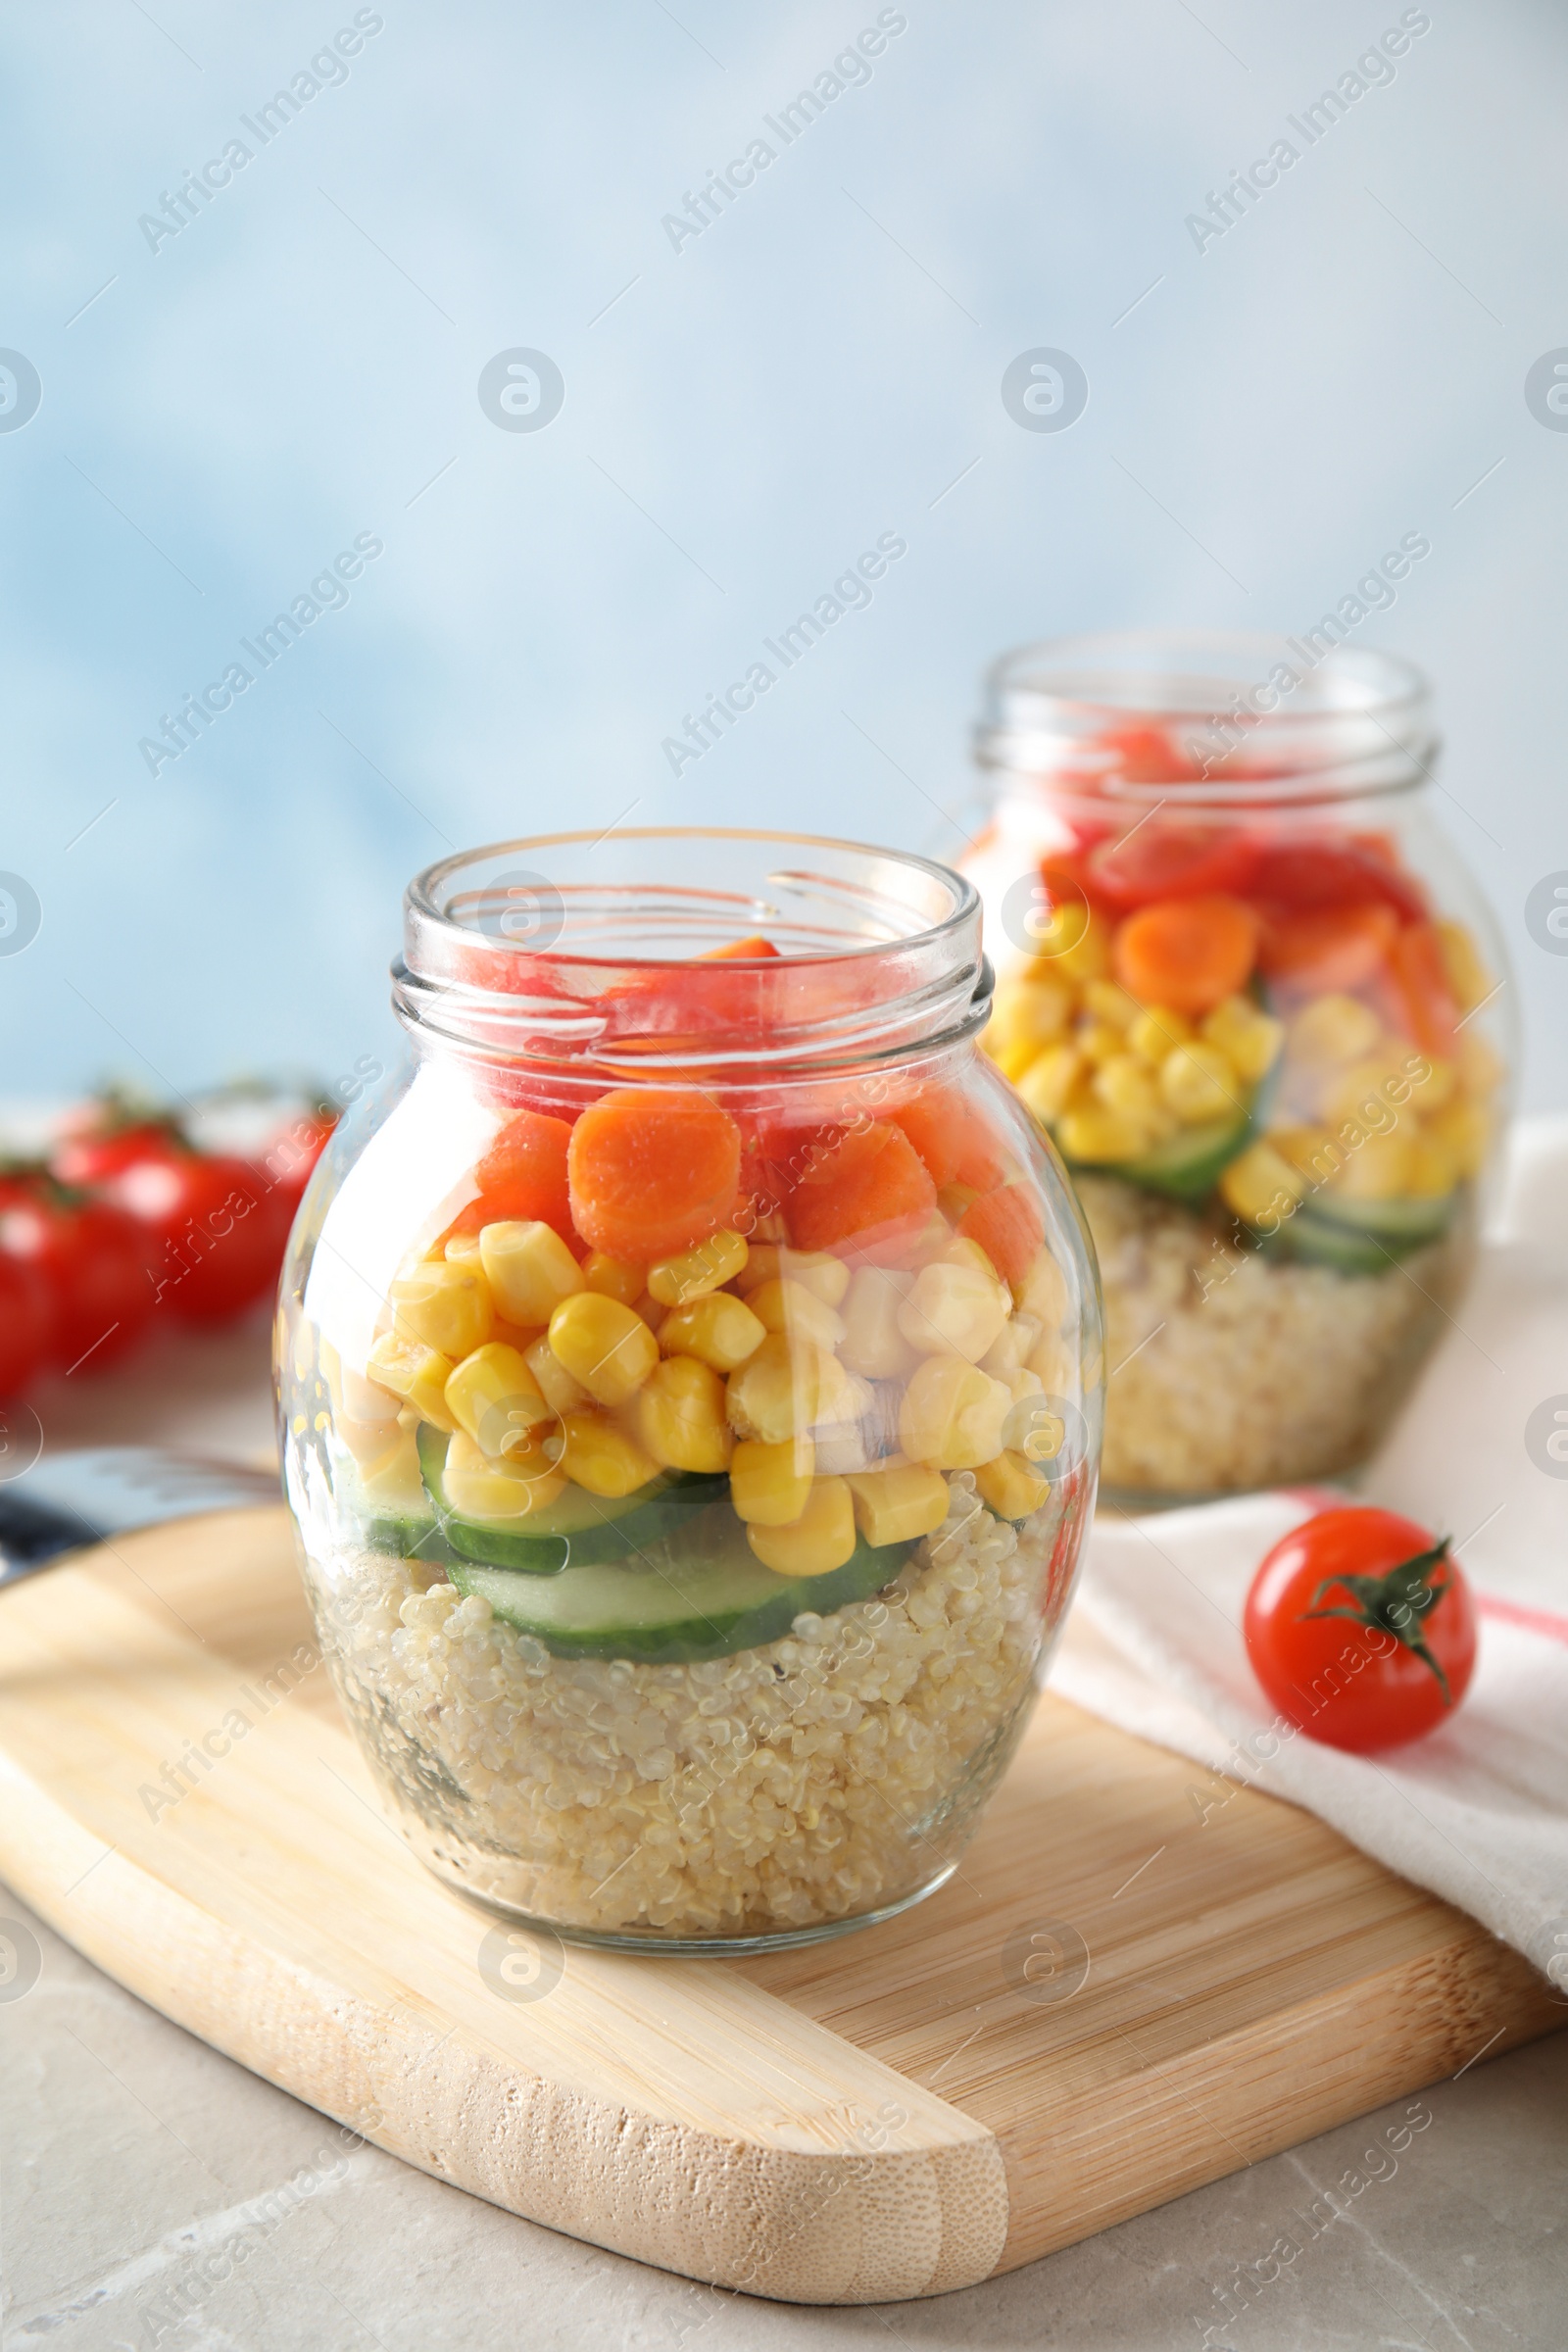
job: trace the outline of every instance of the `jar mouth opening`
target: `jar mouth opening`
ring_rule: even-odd
[[[394,1004],[405,1022],[494,1055],[665,1070],[738,1062],[866,1060],[976,1027],[975,1003],[990,987],[979,946],[980,903],[972,883],[928,858],[812,835],[735,828],[615,827],[517,838],[446,858],[415,878],[405,898],[405,953],[394,967]]]
[[[1188,808],[1291,806],[1410,789],[1425,780],[1438,749],[1427,683],[1420,669],[1400,656],[1347,643],[1349,625],[1329,613],[1302,635],[1164,629],[1106,632],[1043,641],[1007,652],[989,671],[975,748],[982,766],[1006,769],[1084,797],[1140,807],[1167,795]]]

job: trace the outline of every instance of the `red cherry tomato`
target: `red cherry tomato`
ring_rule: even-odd
[[[64,1133],[49,1157],[49,1170],[64,1186],[94,1187],[145,1157],[161,1157],[187,1148],[177,1127],[172,1120],[136,1120],[118,1124],[111,1118],[102,1118]]]
[[[317,1111],[300,1117],[275,1137],[257,1164],[261,1179],[274,1190],[291,1222],[318,1161],[336,1125],[336,1116]]]
[[[182,1320],[207,1323],[233,1315],[265,1295],[277,1279],[291,1217],[290,1204],[258,1169],[239,1158],[187,1152],[143,1159],[113,1177],[105,1188],[116,1203],[138,1221],[150,1245],[156,1302]]]
[[[55,1310],[50,1285],[41,1267],[0,1250],[0,1399],[19,1395],[51,1358],[55,1327]]]
[[[0,1250],[45,1279],[53,1300],[55,1326],[50,1359],[64,1370],[97,1371],[124,1354],[144,1330],[154,1307],[145,1239],[134,1219],[115,1205],[70,1193],[43,1176],[7,1182],[0,1190]]]
[[[1092,892],[1119,909],[1131,909],[1164,900],[1218,895],[1249,896],[1260,853],[1256,840],[1235,825],[1170,822],[1153,815],[1119,840],[1102,842],[1086,859],[1086,880]]]
[[[1376,1507],[1346,1507],[1323,1512],[1292,1532],[1265,1556],[1249,1591],[1244,1634],[1253,1672],[1280,1713],[1314,1740],[1361,1753],[1412,1741],[1442,1722],[1462,1699],[1475,1666],[1478,1628],[1470,1589],[1447,1544],[1405,1517]]]

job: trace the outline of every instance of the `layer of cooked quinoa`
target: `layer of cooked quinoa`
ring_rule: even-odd
[[[680,1665],[561,1659],[439,1579],[441,1571],[367,1549],[306,1564],[320,1628],[342,1698],[416,1848],[445,1876],[533,1918],[599,1933],[705,1936],[796,1931],[876,1910],[915,1892],[945,1871],[1010,1753],[1030,1701],[1046,1631],[1041,1589],[1062,1514],[1055,1498],[1016,1530],[985,1510],[968,1474],[954,1475],[949,1517],[881,1594],[824,1618],[803,1613],[784,1640],[716,1659]],[[1053,1592],[1053,1629],[1065,1593]]]
[[[1108,1387],[1102,1475],[1106,1488],[1133,1496],[1196,1496],[1338,1476],[1365,1460],[1402,1400],[1422,1357],[1463,1286],[1475,1251],[1471,1229],[1462,1221],[1446,1236],[1374,1274],[1352,1275],[1234,1247],[1221,1224],[1115,1177],[1080,1175],[1076,1185],[1100,1256],[1105,1305]]]

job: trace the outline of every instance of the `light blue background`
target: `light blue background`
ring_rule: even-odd
[[[1568,1102],[1567,968],[1525,934],[1525,893],[1568,858],[1560,755],[1568,442],[1526,412],[1526,368],[1568,336],[1562,160],[1568,27],[1548,6],[1432,7],[1430,30],[1247,217],[1200,255],[1183,220],[1401,16],[1396,3],[1281,8],[1252,0],[1128,0],[1102,6],[909,0],[906,31],[712,226],[675,253],[660,221],[877,16],[877,7],[614,0],[590,8],[384,5],[384,30],[187,227],[153,254],[136,222],[355,16],[332,0],[248,12],[205,0],[11,11],[3,124],[14,218],[1,339],[39,368],[42,408],[0,444],[4,514],[1,866],[26,875],[44,905],[41,935],[0,965],[6,1089],[57,1093],[110,1070],[186,1088],[245,1068],[305,1065],[331,1079],[391,1036],[384,988],[405,880],[451,845],[612,819],[790,822],[954,854],[979,670],[1004,645],[1054,630],[1167,621],[1300,629],[1412,528],[1434,549],[1360,639],[1407,650],[1435,674],[1447,740],[1445,815],[1503,917],[1528,1016],[1527,1101]],[[712,752],[673,779],[661,741],[885,530],[909,554]],[[363,531],[386,553],[194,747],[153,779],[136,744]],[[998,396],[1006,363],[1035,344],[1073,352],[1092,384],[1087,414],[1059,435],[1020,431]],[[565,408],[544,432],[498,431],[475,397],[483,364],[514,345],[542,347],[564,372]]]

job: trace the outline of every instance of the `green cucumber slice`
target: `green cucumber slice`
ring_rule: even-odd
[[[1259,1245],[1264,1254],[1293,1259],[1329,1268],[1346,1275],[1374,1275],[1389,1272],[1401,1253],[1400,1246],[1381,1243],[1373,1234],[1317,1215],[1311,1209],[1299,1208]],[[1402,1250],[1407,1251],[1413,1245],[1405,1243]]]
[[[666,1472],[626,1496],[611,1500],[571,1486],[556,1502],[522,1520],[485,1521],[452,1512],[442,1485],[448,1438],[429,1425],[421,1425],[417,1441],[422,1478],[448,1547],[466,1559],[530,1575],[555,1576],[571,1567],[614,1561],[657,1544],[728,1489],[725,1477]]]
[[[1250,1141],[1253,1125],[1252,1113],[1248,1112],[1185,1129],[1137,1160],[1116,1163],[1104,1171],[1185,1202],[1200,1201],[1212,1188],[1225,1168]]]
[[[1416,1246],[1438,1238],[1449,1225],[1458,1197],[1456,1190],[1443,1196],[1359,1201],[1324,1188],[1311,1197],[1310,1215],[1381,1240],[1393,1248]]]
[[[485,1597],[497,1617],[567,1658],[624,1658],[647,1663],[677,1662],[715,1657],[767,1643],[787,1635],[796,1617],[808,1610],[824,1617],[878,1591],[897,1575],[914,1544],[872,1547],[859,1539],[849,1562],[833,1572],[810,1578],[782,1578],[760,1565],[747,1544],[744,1528],[726,1502],[691,1519],[686,1528],[630,1562],[578,1565],[548,1581],[464,1560],[453,1560],[448,1574],[460,1592]]]
[[[361,1538],[368,1547],[398,1556],[439,1561],[448,1556],[434,1508],[426,1493],[410,1494],[395,1500],[368,1495],[353,1462],[345,1458],[335,1473],[335,1488],[339,1501],[356,1522]]]

